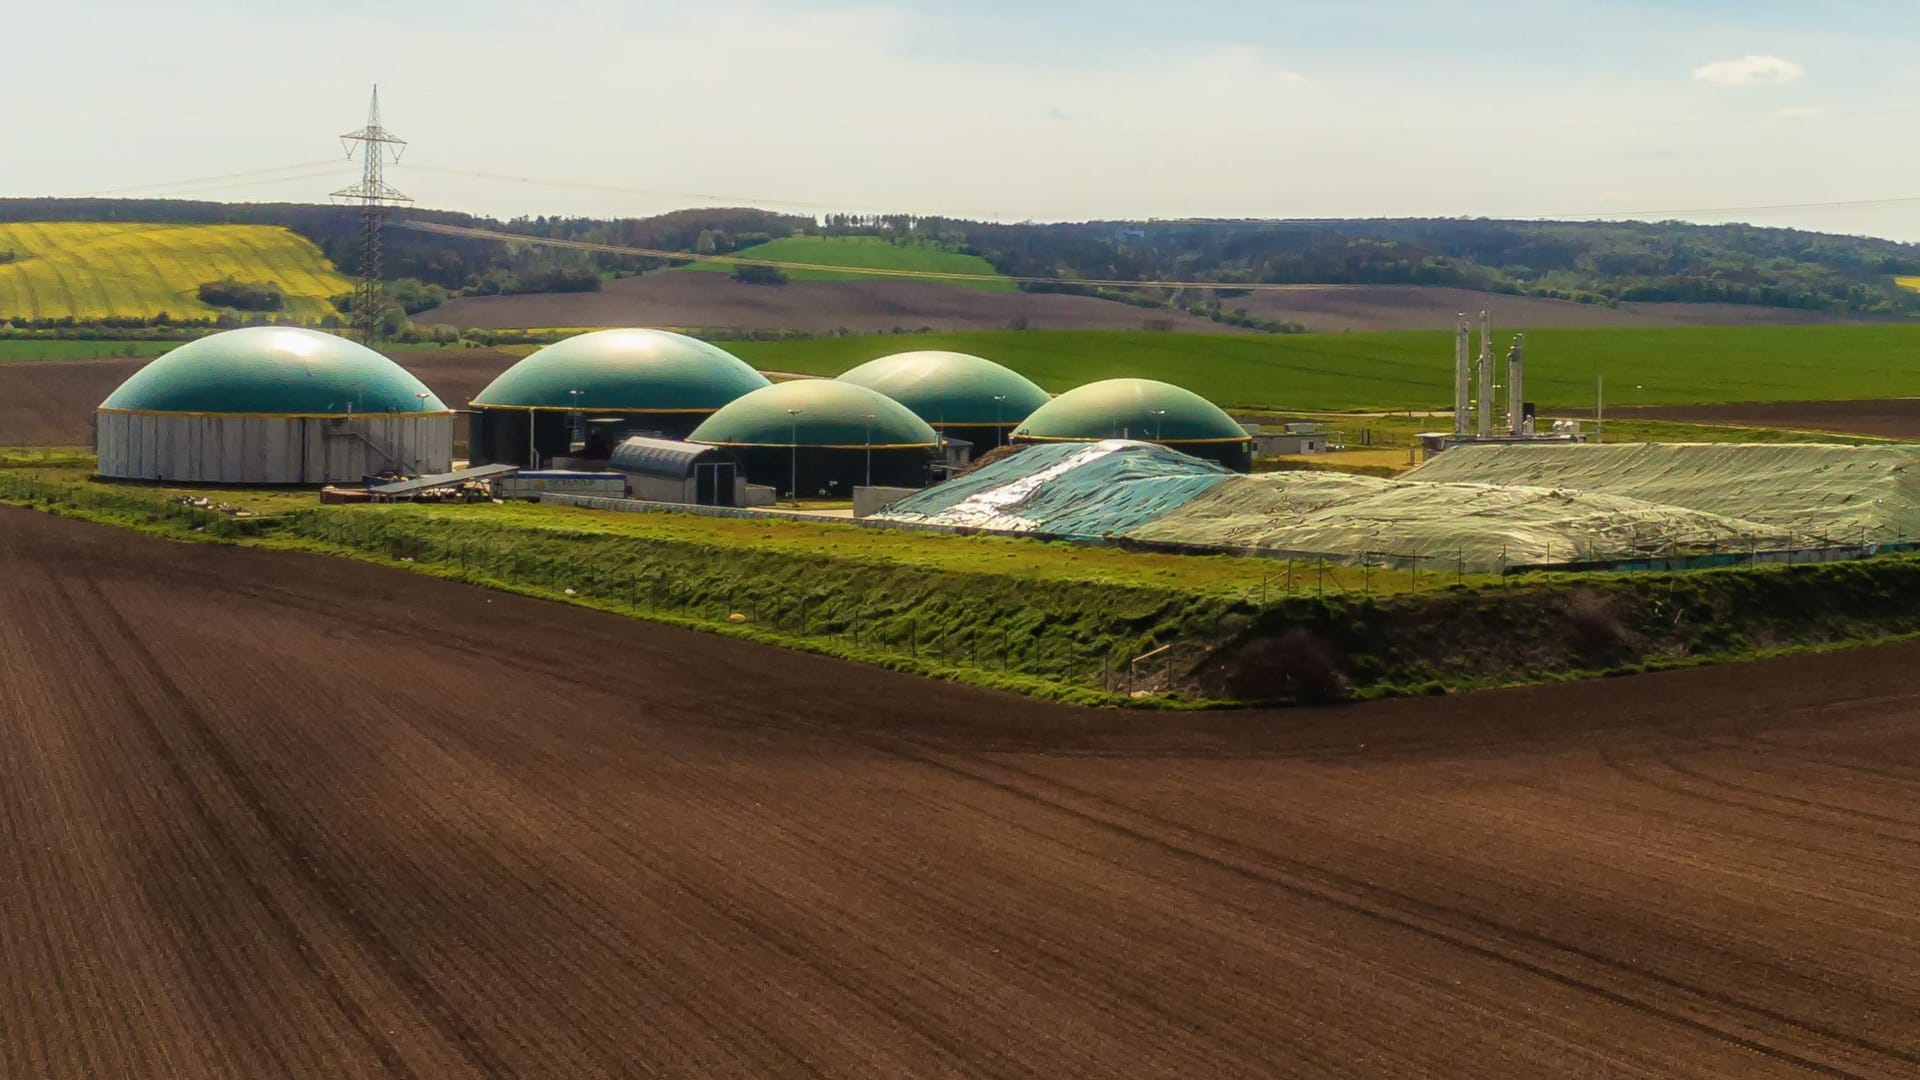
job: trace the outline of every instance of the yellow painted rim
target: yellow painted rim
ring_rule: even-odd
[[[469,400],[469,408],[475,410],[495,410],[513,412],[525,411],[530,412],[597,413],[662,414],[709,414],[716,412],[718,408],[676,408],[672,409],[593,406],[529,406],[485,404]]]
[[[1015,432],[1013,438],[1019,441],[1057,443],[1088,443],[1104,441],[1108,439],[1121,439],[1165,445],[1220,444],[1250,443],[1255,440],[1251,435],[1236,437],[1215,437],[1195,439],[1152,439],[1128,436],[1068,437],[1048,437],[1028,435]]]
[[[400,412],[310,413],[252,413],[150,410],[100,407],[95,412],[109,414],[160,417],[204,417],[235,419],[341,419],[375,417],[421,418],[456,416],[455,410],[424,412]]]
[[[934,449],[941,445],[936,443],[890,444],[790,444],[698,441],[696,445],[736,448],[813,449],[883,450],[920,448]]]

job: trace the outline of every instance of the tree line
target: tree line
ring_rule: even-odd
[[[1920,275],[1920,244],[1740,224],[1708,226],[1679,222],[1546,222],[1443,218],[1324,221],[1201,220],[1007,224],[908,214],[803,216],[749,208],[700,208],[629,220],[536,215],[501,221],[459,213],[408,208],[392,212],[394,217],[608,245],[686,252],[690,258],[741,251],[770,238],[798,234],[887,237],[980,255],[1005,274],[1042,279],[1028,289],[1076,291],[1233,319],[1233,286],[1258,283],[1440,285],[1609,305],[1625,302],[1704,301],[1873,314],[1920,313],[1920,297],[1896,285],[1896,276]],[[608,279],[661,268],[671,260],[559,249],[390,229],[385,238],[385,273],[407,315],[429,310],[451,296],[592,290]],[[0,220],[105,220],[278,224],[312,240],[334,264],[350,274],[358,268],[359,220],[348,208],[302,204],[232,204],[170,200],[92,199],[0,199]],[[1078,281],[1198,281],[1222,287],[1194,294],[1153,287],[1095,289]]]

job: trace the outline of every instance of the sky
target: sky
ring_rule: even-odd
[[[370,87],[379,83],[386,126],[410,142],[387,181],[425,206],[491,215],[641,216],[692,205],[755,205],[798,212],[919,212],[1008,221],[1130,218],[1452,216],[1733,220],[1920,241],[1920,4],[1907,3],[1642,0],[1352,0],[635,0],[340,0],[324,5],[268,0],[183,0],[166,6],[73,0],[9,13],[9,85],[36,88],[0,114],[0,193],[317,201],[358,178],[335,136],[364,124]]]

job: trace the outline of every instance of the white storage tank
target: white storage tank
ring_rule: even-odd
[[[146,365],[98,407],[96,439],[100,476],[176,482],[265,485],[355,482],[368,475],[391,472],[438,473],[452,468],[453,413],[413,375],[378,353],[334,335],[294,327],[256,327],[223,332],[189,342]]]

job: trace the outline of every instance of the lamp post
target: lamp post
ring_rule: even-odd
[[[1002,407],[1007,395],[1003,394],[995,394],[993,398],[996,408],[995,421],[996,447],[1003,445],[1005,433],[1002,424]]]
[[[870,412],[864,415],[867,423],[866,431],[865,454],[865,484],[869,489],[872,485],[871,462],[871,453],[872,445],[871,441],[873,424],[876,418],[876,414]]]
[[[1155,442],[1160,443],[1162,436],[1162,422],[1167,410],[1163,409],[1157,409],[1152,411],[1156,418],[1156,433]]]
[[[790,418],[790,497],[794,506],[799,507],[797,480],[797,416],[803,411],[795,407],[786,410]]]
[[[582,393],[578,388],[569,391],[573,409],[571,418],[572,422],[573,438],[584,440],[583,417],[579,403]]]

